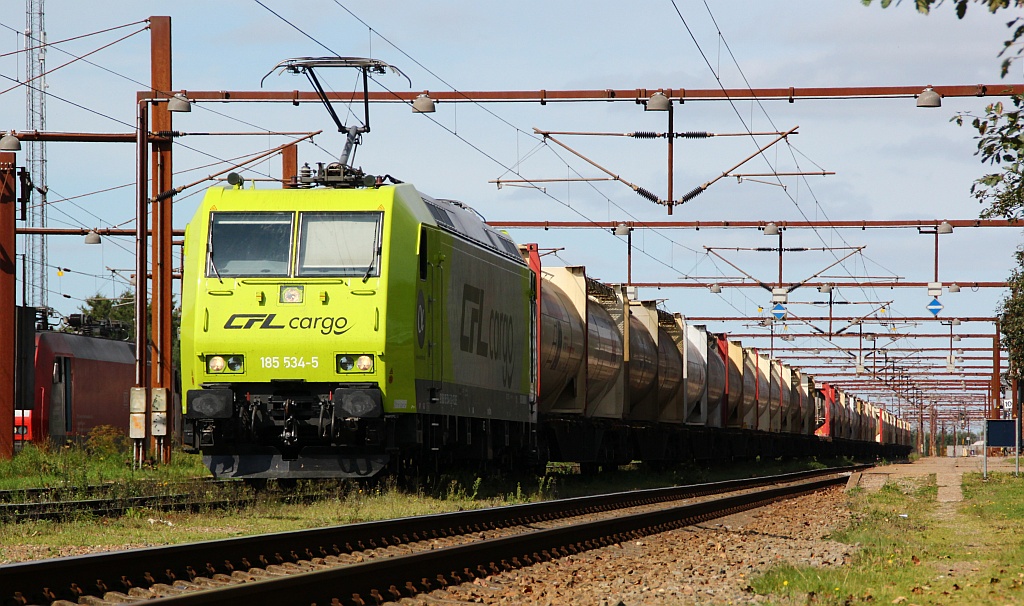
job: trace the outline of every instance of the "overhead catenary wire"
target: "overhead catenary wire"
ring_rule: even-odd
[[[475,151],[502,168],[507,172],[523,177],[517,170],[509,166],[464,137],[454,130],[439,122],[429,114],[420,114],[462,142]],[[258,4],[276,16],[304,36],[312,40],[318,45],[334,55],[339,54],[328,46],[315,38],[279,13],[274,11],[258,0],[253,0]],[[582,218],[596,225],[596,221],[587,216],[577,208],[568,203],[561,200],[543,188],[536,188],[541,194],[562,205]],[[678,268],[665,264],[663,260],[641,249],[641,254],[678,272]],[[335,0],[338,5],[364,25],[372,30],[367,23]],[[385,91],[398,97],[396,93],[374,77],[375,82]],[[422,64],[411,57],[392,43],[386,40],[390,44],[406,56],[422,67]],[[670,239],[660,233],[659,235],[671,243],[686,248],[685,246]],[[505,123],[521,133],[526,131],[514,126],[499,117]],[[492,111],[486,110],[492,115],[498,117]],[[566,166],[571,166],[563,159]],[[428,72],[434,75],[428,68]],[[527,183],[531,182],[524,178]],[[606,200],[611,200],[604,196]]]

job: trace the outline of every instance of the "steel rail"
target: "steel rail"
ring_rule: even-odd
[[[640,536],[676,529],[761,506],[783,499],[820,490],[847,481],[845,476],[822,479],[649,512],[566,526],[390,558],[376,559],[365,563],[315,570],[253,583],[246,583],[152,600],[153,604],[197,606],[211,604],[244,603],[250,606],[276,605],[284,603],[351,604],[379,603],[381,599],[394,601],[452,583],[460,583],[495,573],[624,541]]]
[[[334,555],[400,543],[468,533],[559,518],[586,512],[602,511],[761,486],[862,469],[867,465],[831,469],[815,470],[759,478],[618,493],[417,517],[201,542],[0,565],[0,604],[19,593],[28,600],[77,599],[83,594],[100,595],[107,591],[129,589],[194,577],[197,570],[211,574],[246,570],[250,567]]]

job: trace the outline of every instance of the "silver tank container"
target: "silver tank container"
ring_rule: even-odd
[[[718,427],[723,426],[723,419],[722,400],[725,393],[726,371],[726,364],[718,350],[717,339],[713,337],[708,339],[707,363],[708,369],[707,392],[709,417],[706,422],[707,426]]]
[[[654,386],[659,366],[658,353],[658,347],[655,343],[653,338],[641,321],[630,314],[630,334],[629,349],[630,353],[629,376],[629,387],[630,401],[638,401],[649,395]]]
[[[676,396],[682,386],[682,359],[681,354],[672,337],[664,328],[658,327],[658,400],[659,410],[668,405]]]
[[[588,333],[587,361],[588,367],[587,404],[591,405],[603,396],[611,387],[623,365],[623,339],[618,327],[606,310],[598,302],[588,299],[587,306],[589,323],[587,327]]]
[[[541,293],[539,358],[540,368],[540,386],[539,399],[542,404],[552,402],[568,383],[578,373],[586,352],[585,343],[584,322],[561,289],[552,283],[545,283]]]

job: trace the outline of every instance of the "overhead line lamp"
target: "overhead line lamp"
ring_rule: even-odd
[[[167,110],[171,112],[178,112],[187,113],[191,111],[191,102],[183,93],[177,93],[168,100]]]
[[[428,93],[425,92],[418,95],[412,102],[412,113],[434,113],[436,110],[434,101],[431,98]]]
[[[767,236],[775,236],[779,234],[779,228],[776,223],[770,221],[764,228],[763,234]]]
[[[19,138],[12,132],[5,134],[0,140],[0,151],[17,151],[21,150],[21,144]]]
[[[947,221],[943,221],[937,226],[937,230],[938,234],[943,234],[941,235],[949,234],[953,232],[953,226]]]
[[[930,108],[936,108],[941,107],[941,95],[935,91],[931,86],[927,86],[917,97],[917,107]]]
[[[645,111],[668,111],[671,106],[671,101],[664,93],[659,91],[652,94],[648,100],[645,107]]]
[[[91,230],[85,235],[84,242],[86,244],[93,245],[101,243],[101,237],[95,230]]]
[[[722,292],[722,289],[720,285],[716,283],[715,283],[710,286],[710,292],[713,293],[718,294]]]

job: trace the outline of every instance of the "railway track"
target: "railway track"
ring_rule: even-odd
[[[842,468],[682,487],[637,491],[293,532],[31,562],[0,567],[1,599],[10,604],[49,604],[61,599],[75,602],[87,595],[90,604],[149,598],[157,604],[249,604],[376,604],[544,560],[719,517],[846,481],[844,474],[857,468]],[[684,499],[692,500],[682,504],[665,504]],[[707,496],[733,493],[715,499]]]
[[[238,481],[205,480],[200,483],[178,483],[166,486],[153,486],[151,490],[142,489],[155,494],[127,495],[116,487],[106,486],[93,486],[82,488],[32,488],[16,490],[0,491],[0,522],[9,523],[30,520],[64,520],[84,515],[107,516],[119,516],[130,510],[142,508],[170,511],[195,510],[206,507],[221,507],[245,505],[253,500],[252,496],[243,494],[235,490],[242,485]]]

